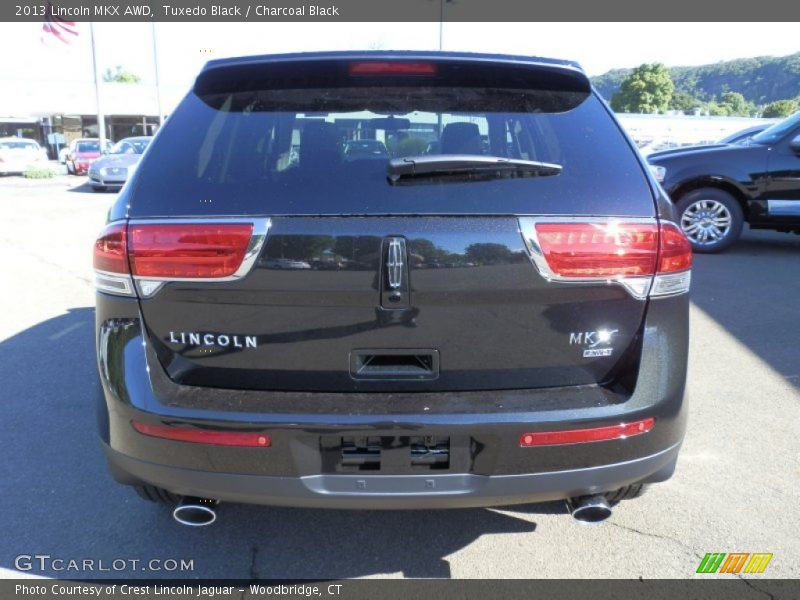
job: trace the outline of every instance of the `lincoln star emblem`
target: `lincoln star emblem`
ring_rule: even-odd
[[[389,241],[388,250],[387,265],[388,281],[390,289],[397,289],[401,287],[403,274],[403,242],[402,238],[393,238]]]

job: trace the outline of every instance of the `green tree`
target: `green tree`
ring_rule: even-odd
[[[611,100],[611,108],[617,112],[640,113],[658,113],[668,111],[674,91],[674,85],[667,67],[659,63],[644,64],[633,70],[630,74],[622,83],[618,92],[614,94]]]
[[[676,91],[683,92],[703,102],[714,100],[718,103],[723,103],[722,94],[731,90],[741,93],[747,101],[751,101],[759,105],[765,105],[777,100],[795,98],[800,90],[800,52],[791,55],[780,57],[764,56],[690,67],[671,67],[670,72]],[[632,69],[614,69],[602,75],[592,78],[593,85],[608,100],[619,90],[622,83],[631,73]],[[685,110],[678,107],[672,107],[676,110]]]
[[[773,102],[765,107],[762,116],[765,118],[782,118],[787,117],[798,111],[800,108],[796,100],[785,99]]]
[[[730,116],[731,114],[729,106],[724,104],[720,104],[715,101],[709,101],[705,106],[705,111],[708,115],[713,116]]]
[[[493,243],[476,243],[468,246],[466,250],[466,258],[471,262],[481,265],[491,265],[511,262],[513,255],[510,249],[503,244]]]
[[[727,114],[734,116],[750,116],[756,114],[756,107],[752,102],[748,102],[741,93],[729,91],[725,91],[721,96],[719,104],[727,109]]]
[[[669,108],[672,110],[676,110],[688,115],[693,114],[695,109],[701,108],[702,102],[693,96],[685,92],[679,91],[675,91],[670,102]]]
[[[118,83],[141,83],[141,78],[137,75],[125,70],[121,66],[117,65],[114,70],[107,68],[103,75],[103,79],[105,82]]]

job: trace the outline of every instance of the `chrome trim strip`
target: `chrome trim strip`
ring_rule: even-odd
[[[800,200],[776,200],[767,200],[767,211],[770,216],[800,217]]]
[[[535,225],[540,222],[571,223],[598,223],[602,224],[623,223],[640,223],[657,225],[658,221],[653,217],[584,217],[558,216],[534,217],[518,217],[520,233],[524,241],[530,258],[540,275],[548,281],[572,283],[602,283],[620,285],[624,287],[632,297],[638,300],[644,300],[648,297],[654,277],[649,275],[645,276],[617,277],[604,279],[598,278],[587,278],[563,277],[553,272],[548,265],[540,246]]]
[[[130,274],[113,273],[95,269],[94,272],[94,286],[96,290],[117,295],[129,296],[133,296],[133,283]]]
[[[654,299],[677,296],[689,292],[691,283],[691,269],[678,272],[664,273],[656,274],[650,294],[650,298]]]

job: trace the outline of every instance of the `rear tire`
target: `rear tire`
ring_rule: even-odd
[[[740,237],[744,221],[743,211],[737,199],[727,192],[717,188],[699,188],[686,194],[677,202],[678,224],[689,239],[695,253],[716,253],[728,248]]]
[[[134,489],[139,496],[145,500],[170,506],[176,505],[180,500],[180,496],[173,494],[165,489],[147,484],[133,486]]]
[[[610,504],[615,504],[623,500],[633,499],[639,497],[644,494],[647,489],[647,484],[633,484],[619,489],[613,492],[609,492],[604,495]]]

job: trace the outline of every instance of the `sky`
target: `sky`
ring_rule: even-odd
[[[599,75],[612,68],[633,67],[646,62],[661,62],[671,66],[699,65],[737,58],[769,55],[780,56],[800,51],[797,23],[541,23],[446,23],[442,31],[443,49],[545,56],[579,61],[589,75]],[[155,27],[158,50],[158,65],[162,85],[188,88],[197,72],[207,59],[241,55],[314,50],[397,49],[436,50],[439,46],[439,23],[157,23]],[[60,43],[46,45],[41,42],[41,26],[36,23],[0,23],[0,87],[13,94],[13,80],[92,81],[89,24],[81,22],[78,40],[65,49]],[[152,26],[148,23],[99,23],[94,26],[99,70],[119,65],[138,75],[148,84],[154,81]]]

